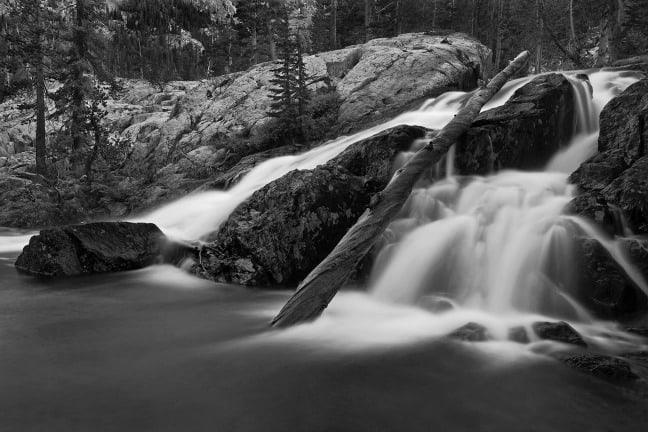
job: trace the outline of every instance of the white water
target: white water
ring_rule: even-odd
[[[445,162],[447,178],[413,191],[400,219],[393,222],[383,236],[384,249],[378,258],[370,297],[362,294],[338,296],[323,319],[303,329],[288,333],[315,341],[332,334],[339,343],[357,344],[357,336],[366,341],[366,334],[375,334],[371,340],[379,344],[444,334],[470,321],[481,322],[498,340],[505,340],[509,327],[521,325],[529,329],[532,322],[549,317],[569,319],[590,343],[618,350],[635,339],[617,331],[613,324],[596,322],[573,297],[573,273],[569,258],[572,253],[570,239],[576,227],[600,239],[638,285],[648,293],[645,282],[619,252],[614,241],[604,238],[585,221],[561,216],[563,208],[573,197],[573,189],[567,182],[568,174],[596,151],[599,114],[604,104],[637,79],[636,75],[602,71],[589,72],[594,94],[592,99],[585,84],[569,75],[576,90],[577,117],[573,142],[549,163],[545,172],[527,173],[510,171],[472,179],[454,178],[452,152]],[[350,145],[394,126],[406,124],[438,129],[444,126],[469,98],[470,93],[450,92],[427,102],[418,110],[404,114],[386,123],[348,137],[344,137],[300,155],[275,158],[258,165],[230,190],[195,193],[137,219],[155,223],[169,235],[186,240],[198,240],[218,228],[238,205],[261,187],[294,169],[310,169],[331,159]],[[534,77],[511,81],[484,109],[504,104],[515,90]],[[3,252],[26,244],[26,239],[16,237],[11,241],[2,241]],[[615,333],[616,341],[599,335]],[[439,312],[443,305],[454,308]],[[400,160],[402,164],[407,158],[407,153]]]

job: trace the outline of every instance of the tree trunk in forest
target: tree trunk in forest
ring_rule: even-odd
[[[432,29],[432,30],[436,30],[437,11],[437,0],[433,0],[432,23],[431,21]]]
[[[543,29],[543,22],[540,5],[540,0],[536,0],[536,15],[537,37],[536,50],[535,69],[535,73],[537,74],[541,73],[542,53]]]
[[[503,31],[503,26],[504,4],[505,0],[499,0],[498,9],[498,13],[496,35],[496,51],[494,67],[496,71],[500,68],[501,58],[502,53]]]
[[[625,6],[623,0],[608,0],[606,18],[599,43],[599,48],[597,66],[602,66],[610,64],[619,58],[621,45],[625,30]]]
[[[253,16],[253,21],[251,31],[250,46],[251,44],[251,65],[254,65],[258,63],[258,46],[257,23],[257,12],[255,9]]]
[[[267,25],[269,46],[270,56],[270,57],[272,61],[276,61],[278,57],[277,56],[277,51],[273,25],[271,21],[268,21]]]
[[[331,11],[330,34],[330,41],[331,49],[334,50],[337,48],[337,18],[338,0],[331,0]]]
[[[371,38],[372,11],[373,9],[373,0],[364,0],[364,22],[365,38],[365,42],[368,42]]]
[[[35,140],[36,166],[37,173],[46,177],[48,176],[48,171],[46,161],[46,130],[45,119],[46,115],[45,96],[45,85],[43,59],[39,58],[35,66],[36,70],[35,82],[36,100],[36,136]]]
[[[423,171],[440,160],[455,143],[468,129],[483,107],[501,88],[512,76],[522,68],[529,58],[529,52],[525,51],[519,55],[485,87],[476,92],[465,106],[429,143],[415,154],[403,168],[399,169],[384,190],[374,197],[370,206],[327,257],[303,280],[296,292],[288,301],[272,322],[273,327],[286,327],[315,319],[320,315],[355,269],[359,261],[364,257],[392,220],[397,216]]]
[[[479,15],[479,0],[474,0],[472,1],[471,22],[471,36],[476,36],[477,23]]]

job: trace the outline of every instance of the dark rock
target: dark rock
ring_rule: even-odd
[[[539,338],[556,341],[564,343],[586,347],[587,345],[578,332],[566,322],[561,321],[559,322],[537,322],[532,325],[533,330]]]
[[[209,237],[210,243],[201,250],[199,260],[193,270],[197,274],[210,279],[248,285],[290,284],[297,282],[309,273],[333,248],[366,209],[372,194],[382,189],[391,177],[393,160],[399,152],[407,149],[414,139],[423,137],[426,132],[423,128],[405,126],[393,129],[351,146],[331,161],[312,170],[293,171],[257,191],[233,213],[220,230]]]
[[[506,104],[480,114],[458,145],[456,162],[458,171],[463,174],[484,174],[506,168],[523,169],[537,169],[545,165],[558,149],[568,143],[573,133],[574,97],[572,85],[562,74],[547,74],[536,78],[516,91]]]
[[[165,242],[164,234],[154,224],[117,222],[101,222],[82,225],[75,225],[62,228],[42,230],[39,235],[32,237],[15,264],[18,270],[34,275],[47,277],[70,276],[84,274],[112,272],[142,268],[152,264],[158,260]]]
[[[589,309],[601,317],[609,319],[618,319],[631,316],[644,311],[648,309],[648,297],[627,274],[598,240],[584,237],[577,237],[575,243],[580,279],[578,294],[578,299],[587,305]],[[633,239],[619,240],[619,246],[644,275],[648,274],[648,243]]]
[[[569,208],[571,212],[594,220],[610,233],[624,234],[619,219],[620,212],[628,228],[638,234],[648,233],[648,126],[648,79],[644,79],[631,86],[605,106],[600,117],[601,128],[598,145],[599,154],[582,164],[577,171],[572,174],[570,181],[578,186],[579,194],[570,204]]]
[[[471,342],[481,342],[486,341],[492,339],[487,329],[483,326],[473,322],[471,322],[455,330],[447,336],[448,338]]]
[[[633,371],[629,363],[625,360],[620,358],[595,354],[582,354],[578,355],[566,355],[558,357],[562,362],[575,369],[596,377],[614,381],[633,381],[639,378]]]
[[[523,326],[518,326],[509,329],[508,335],[508,339],[514,342],[525,344],[529,343],[530,341],[528,334],[526,330]]]

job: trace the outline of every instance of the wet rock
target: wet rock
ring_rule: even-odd
[[[539,322],[533,323],[532,328],[538,337],[541,339],[551,340],[563,343],[568,344],[586,347],[587,345],[578,332],[566,322],[561,321],[559,322]]]
[[[327,163],[312,170],[293,171],[257,191],[235,211],[220,229],[209,237],[210,243],[201,250],[199,262],[194,267],[194,273],[210,279],[248,285],[294,284],[308,274],[333,248],[366,209],[372,194],[382,189],[391,177],[393,160],[399,152],[407,149],[414,140],[425,135],[426,129],[404,126],[387,131],[369,139],[352,145]]]
[[[511,341],[523,344],[529,343],[530,341],[527,331],[523,326],[518,326],[509,329],[508,335],[508,339]]]
[[[570,82],[562,74],[546,74],[538,77],[517,90],[511,98],[503,105],[480,114],[469,130],[458,144],[456,162],[458,171],[463,174],[485,174],[503,169],[535,169],[543,167],[558,150],[569,142],[573,131],[574,105],[574,94]]]
[[[62,228],[41,230],[40,234],[32,237],[15,264],[18,270],[35,276],[50,277],[71,276],[84,274],[112,272],[136,269],[151,265],[157,261],[165,245],[165,237],[154,224],[117,222],[100,222],[81,225],[75,225]]]
[[[578,260],[578,273],[581,278],[578,299],[584,303],[592,311],[601,317],[609,319],[618,319],[635,315],[648,310],[648,297],[628,275],[598,240],[585,237],[577,237],[575,243]],[[618,240],[619,246],[625,255],[631,259],[641,273],[648,276],[648,242],[632,239]]]
[[[593,376],[613,381],[633,381],[639,378],[637,374],[632,369],[630,364],[625,360],[620,358],[596,354],[579,354],[577,355],[563,355],[558,357],[562,362],[575,369]]]
[[[598,145],[599,154],[585,162],[570,176],[570,181],[578,186],[578,196],[570,203],[569,210],[573,213],[592,219],[608,232],[624,235],[624,228],[628,228],[637,234],[648,233],[648,126],[648,79],[644,79],[629,87],[605,106],[600,117],[601,128]]]
[[[453,339],[470,342],[481,342],[486,341],[492,339],[486,327],[476,323],[471,322],[457,329],[450,333],[447,337]]]

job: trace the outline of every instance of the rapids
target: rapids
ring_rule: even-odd
[[[414,190],[401,214],[384,233],[368,292],[342,291],[318,321],[281,331],[267,331],[267,324],[291,293],[246,290],[196,279],[171,266],[156,266],[138,271],[46,282],[18,275],[12,264],[29,233],[0,230],[0,430],[101,431],[212,431],[427,431],[433,429],[452,431],[496,430],[501,431],[643,430],[648,423],[645,397],[572,370],[544,355],[563,349],[559,344],[538,339],[529,329],[534,321],[567,319],[594,349],[611,354],[648,349],[640,338],[624,332],[618,323],[597,321],[575,300],[571,237],[578,231],[599,239],[641,288],[648,293],[646,283],[618,250],[616,239],[606,238],[586,221],[561,214],[575,192],[567,179],[571,171],[596,151],[599,114],[605,103],[639,78],[635,73],[599,70],[587,71],[594,93],[570,72],[578,104],[572,143],[551,160],[543,172],[501,172],[485,177],[455,177],[452,152],[439,169],[437,181],[422,183]],[[196,193],[135,219],[157,223],[169,236],[195,241],[217,228],[242,201],[269,182],[294,169],[309,169],[329,160],[351,144],[401,123],[439,129],[448,122],[471,94],[451,91],[377,127],[333,141],[300,155],[275,158],[257,166],[230,190]],[[495,340],[478,344],[456,344],[441,337],[470,321],[485,325]],[[501,105],[531,77],[509,82],[485,109]],[[508,330],[516,325],[526,327],[532,343],[524,345],[507,341]],[[412,153],[407,151],[398,160],[403,164]]]

